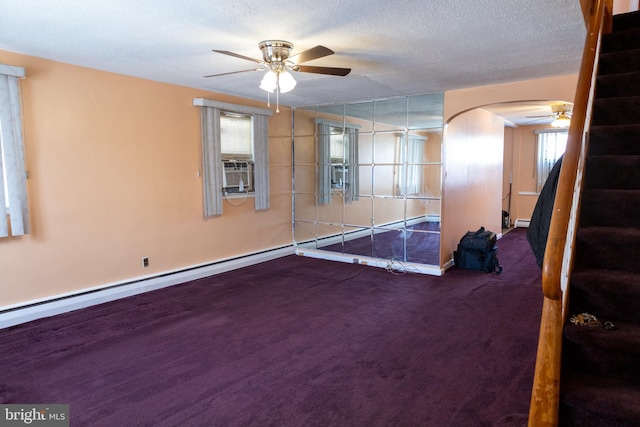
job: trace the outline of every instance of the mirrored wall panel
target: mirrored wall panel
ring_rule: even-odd
[[[297,246],[318,250],[397,262],[415,263],[439,266],[442,170],[443,93],[434,93],[372,101],[299,108],[294,109],[293,118],[294,140],[294,239]]]

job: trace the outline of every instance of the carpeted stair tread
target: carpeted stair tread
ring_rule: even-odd
[[[582,373],[572,372],[565,375],[561,383],[560,420],[560,426],[601,427],[640,427],[640,385],[619,380],[594,376]]]
[[[640,319],[640,172],[640,105],[640,11],[614,16],[613,33],[603,35],[600,53],[591,121],[578,228],[575,235],[574,264],[570,279],[568,318],[563,330],[562,365],[559,426],[602,427],[640,427]],[[611,321],[617,326],[615,330],[571,324],[569,317],[585,312],[593,314],[602,322]]]
[[[569,322],[565,325],[564,332],[565,340],[563,349],[565,366],[570,369],[610,378],[615,378],[640,384],[640,366],[637,362],[640,358],[640,325],[618,321],[612,321],[616,329],[610,330],[597,326],[585,326],[575,325]],[[587,312],[596,316],[603,325],[608,319],[599,313]],[[570,311],[569,316],[579,316],[582,312]]]
[[[612,26],[614,32],[630,30],[631,29],[640,28],[640,12],[635,11],[614,15],[613,20],[613,28]]]
[[[616,73],[625,73],[640,70],[640,49],[633,50],[627,50],[616,52],[605,53],[600,55],[598,73],[600,75]]]
[[[640,310],[636,304],[629,304],[629,301],[640,301],[640,273],[621,270],[599,269],[583,266],[574,269],[571,275],[570,313],[589,312],[606,320],[630,322],[640,324]]]
[[[613,125],[591,126],[589,134],[589,155],[613,155],[617,154],[634,155],[640,155],[640,124],[628,124],[626,125]]]
[[[601,75],[597,77],[596,88],[595,94],[596,98],[622,97],[631,96],[636,96],[640,95],[640,71],[633,71],[629,72]]]
[[[632,227],[628,228],[610,227],[579,227],[576,234],[575,255],[575,266],[588,266],[594,268],[599,268],[615,270],[623,270],[633,272],[640,272],[640,229]]]
[[[624,96],[626,97],[606,98],[601,98],[595,99],[593,103],[592,122],[593,125],[615,125],[636,124],[640,123],[640,96]]]
[[[640,227],[640,189],[601,189],[585,188],[583,191],[580,221],[580,226],[601,226],[624,227]]]
[[[587,159],[585,170],[585,188],[600,189],[640,189],[640,175],[637,171],[640,164],[640,155],[590,155]]]
[[[640,48],[640,29],[634,28],[625,30],[615,31],[609,34],[603,34],[601,51],[606,53],[627,50],[631,50]]]

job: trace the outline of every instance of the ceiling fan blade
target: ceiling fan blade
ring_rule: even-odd
[[[249,69],[231,72],[217,74],[202,76],[205,78],[222,76],[227,75],[242,73],[252,71],[259,71],[263,69],[261,68],[251,68],[253,69]]]
[[[330,55],[336,53],[330,49],[320,45],[319,45],[312,48],[299,53],[288,58],[295,64],[299,64]]]
[[[340,76],[346,76],[351,72],[351,68],[324,67],[316,66],[306,66],[302,65],[296,67],[296,70],[302,72],[321,74]]]
[[[553,114],[550,115],[541,115],[529,116],[525,116],[525,118],[552,118],[556,116]]]
[[[229,51],[221,50],[213,50],[211,51],[227,55],[246,60],[258,63],[263,63],[263,61],[235,53]]]

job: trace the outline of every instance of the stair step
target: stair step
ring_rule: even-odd
[[[616,330],[609,330],[596,326],[585,326],[575,325],[568,321],[564,328],[564,334],[563,355],[564,361],[571,369],[595,375],[608,377],[636,383],[640,386],[640,366],[637,362],[640,358],[640,326],[636,324],[626,323],[620,321],[614,322]],[[596,313],[592,313],[602,322],[609,320]],[[569,317],[580,313],[571,311]]]
[[[595,99],[593,105],[593,112],[592,125],[615,125],[636,124],[640,123],[640,96],[625,96],[627,97],[603,98]]]
[[[640,305],[640,196],[640,112],[640,11],[613,16],[613,33],[603,35],[589,137],[589,147],[580,212],[580,225],[575,236],[574,266],[570,279],[568,316],[586,312],[596,315],[601,322],[612,321],[617,329],[610,331],[599,327],[579,326],[567,322],[564,327],[559,422],[560,426],[599,427],[603,426],[640,427]]]
[[[584,184],[585,188],[594,189],[640,189],[640,174],[637,173],[640,163],[640,155],[588,155],[586,162]]]
[[[621,227],[640,227],[640,189],[629,190],[609,189],[601,189],[585,188],[582,195],[580,211],[580,227],[598,226]]]
[[[640,48],[640,29],[631,29],[618,31],[608,34],[603,34],[602,41],[601,51],[605,53],[636,49]]]
[[[636,28],[640,28],[640,12],[636,11],[620,14],[614,15],[613,20],[613,31],[616,32],[620,31],[624,31]]]
[[[591,126],[589,134],[589,155],[615,155],[619,154],[640,155],[640,124],[634,124],[632,125],[613,125]]]
[[[588,312],[604,320],[610,320],[615,323],[620,322],[627,322],[640,324],[640,311],[636,304],[629,304],[629,301],[640,301],[640,274],[621,270],[600,269],[585,267],[575,268],[571,275],[571,283],[569,314],[574,314]]]
[[[560,418],[559,425],[564,426],[597,427],[636,427],[640,426],[640,385],[618,380],[593,376],[574,372],[563,372],[561,384]]]
[[[626,271],[640,274],[640,229],[632,227],[628,228],[616,227],[579,227],[576,234],[575,255],[575,267],[584,267]]]
[[[601,75],[597,77],[595,94],[596,98],[622,97],[631,96],[640,96],[640,71],[633,71],[631,72]]]
[[[599,63],[598,74],[601,75],[616,73],[622,73],[640,70],[640,49],[633,50],[627,50],[616,52],[606,53],[600,54]]]

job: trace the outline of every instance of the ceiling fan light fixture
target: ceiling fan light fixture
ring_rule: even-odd
[[[272,94],[276,89],[278,82],[278,75],[272,70],[268,70],[265,74],[260,84],[259,88],[264,90]]]
[[[565,128],[569,127],[570,123],[570,118],[563,112],[561,112],[551,124],[552,127],[557,128]]]
[[[278,74],[278,83],[279,89],[281,93],[285,93],[289,92],[294,89],[297,84],[291,73],[287,71],[283,71]]]

